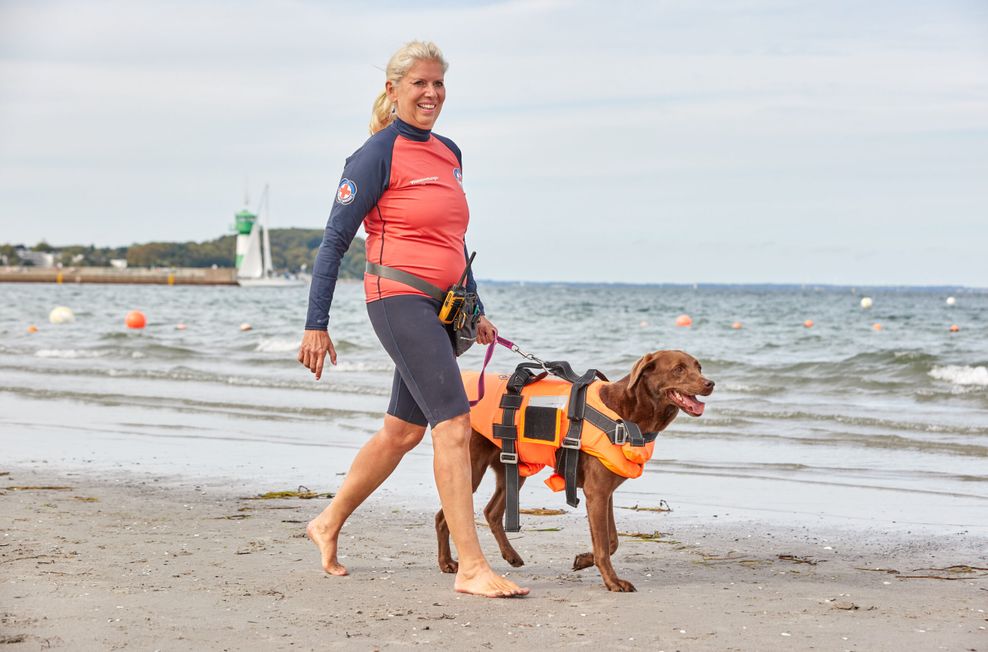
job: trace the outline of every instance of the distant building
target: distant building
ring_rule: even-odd
[[[50,268],[55,266],[55,253],[32,251],[22,247],[16,250],[17,256],[22,260],[22,264],[31,265],[44,268]]]
[[[118,269],[127,269],[127,259],[111,259],[110,262],[111,267]]]

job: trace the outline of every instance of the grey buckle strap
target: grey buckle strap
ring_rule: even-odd
[[[402,283],[420,291],[441,302],[445,299],[446,292],[422,279],[410,273],[380,264],[367,261],[364,272],[394,281]]]
[[[628,442],[634,447],[642,447],[646,444],[655,441],[658,432],[642,433],[637,425],[633,422],[622,420],[614,421],[588,404],[585,413],[585,419],[590,423],[604,432],[614,445],[623,445]]]

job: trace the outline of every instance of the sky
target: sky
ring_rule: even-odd
[[[271,227],[324,228],[346,157],[365,142],[372,101],[383,85],[389,55],[408,39],[435,40],[448,59],[447,99],[435,131],[454,139],[464,153],[464,183],[472,215],[467,244],[478,252],[474,271],[480,279],[662,283],[803,283],[988,286],[988,4],[981,0],[675,1],[337,2],[224,0],[0,1],[0,242],[115,245],[152,241],[203,241],[228,233],[248,187],[252,206],[269,183]]]

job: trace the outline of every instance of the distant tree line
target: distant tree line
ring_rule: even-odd
[[[0,262],[9,265],[18,265],[23,263],[17,253],[18,249],[56,254],[56,261],[65,266],[109,266],[112,259],[125,259],[130,267],[234,267],[236,235],[225,235],[210,241],[198,242],[154,242],[123,247],[67,246],[56,248],[43,240],[33,247],[5,244],[0,245]],[[295,272],[310,271],[323,237],[323,229],[270,229],[273,268]],[[362,278],[365,262],[365,244],[363,238],[354,239],[341,264],[340,278]]]

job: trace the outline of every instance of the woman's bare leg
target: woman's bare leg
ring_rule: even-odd
[[[388,478],[406,453],[416,446],[423,439],[425,427],[407,422],[390,415],[385,415],[384,425],[358,452],[342,485],[328,507],[318,516],[309,523],[306,530],[309,537],[319,548],[323,567],[326,572],[333,575],[345,575],[349,572],[337,559],[338,536],[343,525],[352,512]]]
[[[506,597],[524,595],[530,591],[498,575],[491,569],[481,550],[474,520],[474,512],[469,445],[471,431],[469,413],[438,423],[432,430],[435,478],[445,518],[458,554],[459,565],[454,586],[456,591],[492,597]]]

